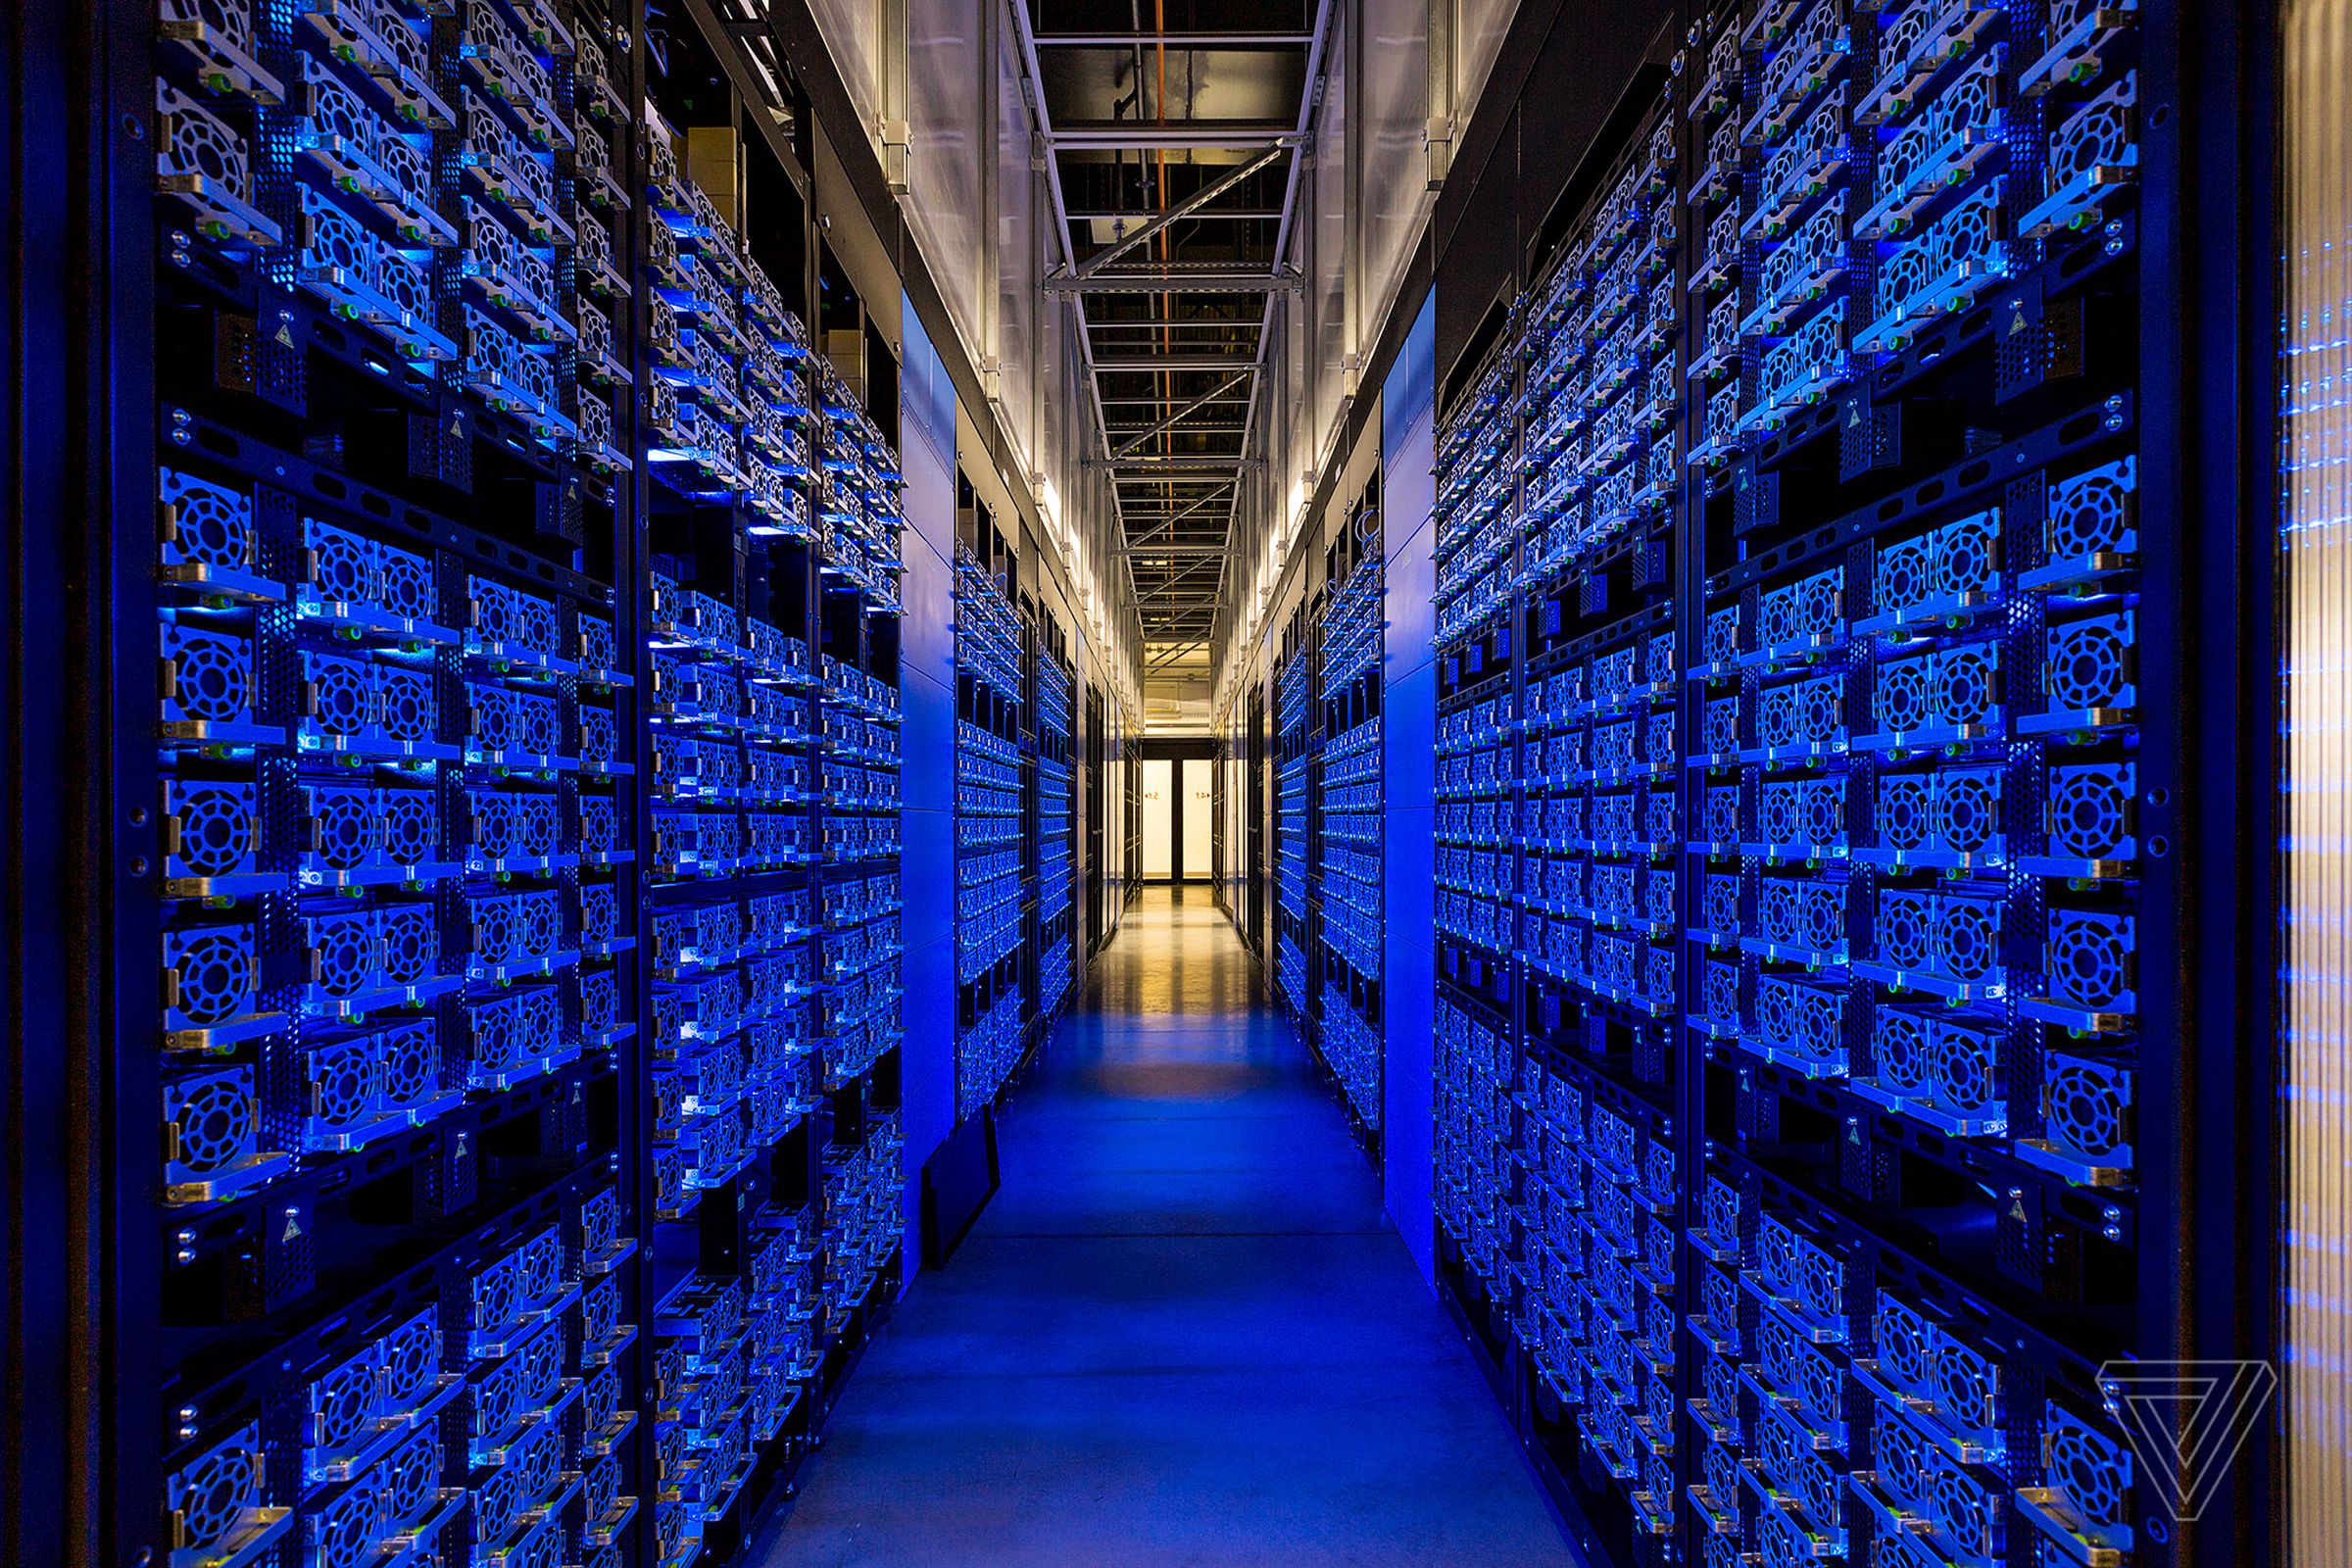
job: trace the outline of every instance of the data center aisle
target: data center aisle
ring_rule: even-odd
[[[1177,899],[1160,889],[1131,910],[1037,1079],[1018,1090],[1002,1131],[1003,1188],[945,1272],[924,1275],[849,1385],[792,1513],[767,1545],[771,1568],[873,1564],[1200,1565],[1564,1564],[1570,1559],[1488,1388],[1380,1211],[1378,1184],[1300,1042],[1260,994],[1251,960],[1203,889]]]

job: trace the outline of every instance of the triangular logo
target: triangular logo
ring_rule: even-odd
[[[2194,1522],[2222,1485],[2238,1451],[2261,1419],[2277,1389],[2277,1374],[2270,1362],[2223,1360],[2161,1362],[2132,1360],[2107,1362],[2100,1370],[2100,1387],[2109,1395],[2132,1443],[2145,1480],[2154,1488],[2173,1520]]]
[[[299,1220],[299,1210],[290,1206],[285,1211],[285,1224],[281,1233],[281,1243],[297,1241],[303,1235]]]
[[[461,416],[453,415],[449,430],[450,437],[454,439],[463,436],[463,421]]]
[[[2027,331],[2028,323],[2021,310],[2014,313],[2009,328],[2009,335],[2017,335]]]
[[[296,346],[287,325],[281,323],[274,340],[280,345],[289,348]]]

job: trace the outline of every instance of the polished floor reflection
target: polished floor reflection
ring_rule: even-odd
[[[781,1565],[1478,1565],[1563,1564],[1570,1560],[1490,1393],[1381,1212],[1378,1184],[1298,1037],[1260,994],[1253,964],[1204,888],[1175,896],[1148,893],[1094,967],[1088,995],[1002,1123],[1003,1188],[945,1272],[923,1275],[851,1381],[789,1519],[764,1545],[765,1561]]]

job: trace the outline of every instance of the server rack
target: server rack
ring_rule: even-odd
[[[1277,995],[1290,1010],[1302,1035],[1312,1043],[1318,1003],[1309,962],[1316,944],[1312,856],[1315,844],[1310,821],[1314,758],[1314,717],[1312,713],[1314,623],[1303,605],[1295,613],[1284,641],[1285,653],[1275,669],[1274,814],[1273,970]]]
[[[1034,940],[1037,967],[1035,1023],[1039,1033],[1048,1028],[1070,1000],[1081,941],[1072,861],[1078,833],[1073,788],[1075,670],[1068,658],[1066,632],[1049,615],[1037,615],[1028,623],[1029,709],[1034,718],[1031,883],[1037,890]]]
[[[760,127],[779,216],[754,226],[686,174],[676,66],[720,44],[689,21],[658,58],[635,8],[495,0],[282,5],[166,1],[162,17],[110,7],[98,57],[133,167],[102,244],[122,416],[106,432],[119,471],[108,771],[135,839],[106,933],[119,1017],[99,1076],[121,1118],[106,1254],[110,1449],[95,1501],[110,1551],[182,1566],[413,1559],[608,1567],[724,1558],[769,1482],[792,1464],[895,1286],[901,1202],[897,1136],[896,460],[858,393],[807,349],[817,243],[793,149]]]
[[[959,1121],[992,1104],[1026,1056],[1028,1045],[1024,930],[1027,773],[1023,743],[1027,703],[1022,670],[1023,632],[1012,596],[1010,553],[983,511],[973,542],[958,540],[956,566],[957,698],[956,760],[956,1111]]]
[[[1543,267],[1489,319],[1441,393],[1437,1200],[1441,1278],[1574,1532],[1599,1561],[2169,1562],[2177,1538],[2136,1467],[2108,1360],[2178,1353],[2160,1268],[2176,1209],[2133,1136],[2174,1028],[2143,934],[2178,930],[2181,913],[2155,821],[2177,777],[2177,738],[2137,690],[2179,635],[2179,583],[2140,530],[2141,186],[2174,179],[2136,114],[2143,40],[2136,11],[2089,6],[1762,0],[1708,17],[1641,74],[1544,236]]]
[[[1314,1040],[1322,1060],[1335,1079],[1359,1141],[1378,1161],[1384,1098],[1381,1002],[1383,930],[1379,854],[1383,759],[1380,699],[1384,576],[1379,498],[1376,491],[1358,500],[1329,553],[1316,640],[1317,748],[1313,766],[1318,1015]]]

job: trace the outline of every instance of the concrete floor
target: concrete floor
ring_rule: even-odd
[[[944,1272],[923,1274],[849,1383],[790,1514],[750,1556],[779,1568],[947,1565],[1557,1565],[1572,1561],[1482,1377],[1381,1213],[1378,1184],[1298,1037],[1259,993],[1251,961],[1205,890],[1157,891],[1131,911],[1036,1078],[1018,1091],[1001,1129],[1003,1188]]]

